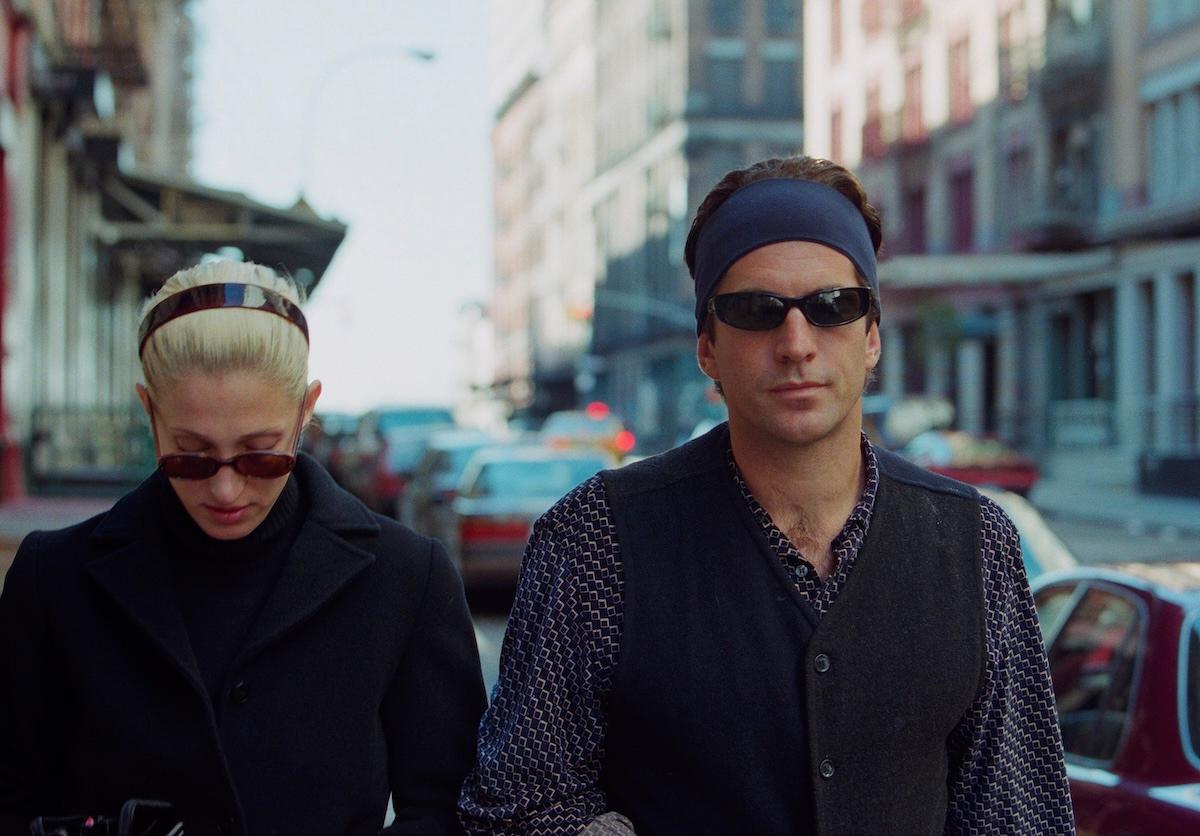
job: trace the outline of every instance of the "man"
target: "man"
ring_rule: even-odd
[[[531,537],[505,642],[500,682],[481,729],[478,760],[459,801],[467,829],[490,832],[585,833],[1068,833],[1074,830],[1053,694],[1015,529],[998,507],[968,486],[928,473],[869,443],[862,432],[861,393],[879,358],[878,216],[851,172],[828,161],[798,157],[768,160],[727,175],[702,202],[689,234],[685,255],[695,282],[699,364],[727,399],[729,422],[675,450],[593,478],[567,495],[539,521]]]

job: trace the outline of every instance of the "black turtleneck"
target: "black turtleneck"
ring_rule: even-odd
[[[201,677],[218,714],[229,674],[249,631],[275,585],[304,519],[301,492],[293,473],[268,516],[246,537],[231,541],[217,540],[206,535],[188,514],[166,478],[160,472],[157,477],[163,512],[163,533],[167,548],[165,554],[171,570],[180,606]]]

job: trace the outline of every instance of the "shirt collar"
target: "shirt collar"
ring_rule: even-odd
[[[840,538],[844,538],[853,530],[861,530],[864,534],[870,523],[879,483],[879,474],[877,458],[873,447],[866,434],[862,432],[860,446],[866,477],[863,491],[854,509],[848,517]],[[747,503],[755,517],[761,520],[770,521],[769,515],[751,493],[729,446],[727,450],[727,458],[732,476],[743,498]]]

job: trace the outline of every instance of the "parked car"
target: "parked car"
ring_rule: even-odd
[[[636,444],[636,437],[615,414],[603,403],[593,402],[583,410],[570,410],[553,412],[546,419],[539,433],[542,442],[555,449],[586,448],[598,448],[619,459],[632,452]]]
[[[416,406],[397,406],[372,410],[360,420],[353,443],[344,455],[345,486],[371,508],[381,513],[392,515],[396,513],[398,501],[417,463],[429,435],[435,430],[454,426],[454,418],[449,409],[442,407]]]
[[[1040,576],[1032,585],[1050,665],[1079,833],[1159,834],[1200,833],[1200,562],[1182,562],[1085,566]]]
[[[494,434],[476,429],[438,429],[430,434],[421,457],[405,490],[402,494],[398,514],[400,521],[422,533],[442,541],[451,553],[456,553],[457,528],[454,524],[452,503],[457,494],[457,484],[471,456],[478,450],[498,441]]]
[[[1051,529],[1037,509],[1022,496],[1008,491],[982,487],[979,491],[995,501],[1012,520],[1018,531],[1024,564],[1030,582],[1044,573],[1072,568],[1079,563],[1071,551]]]
[[[1023,496],[1027,495],[1040,476],[1039,469],[1033,460],[1008,447],[997,439],[977,437],[963,431],[945,430],[931,430],[920,434],[907,443],[899,452],[928,470],[978,486],[989,486],[1013,492]]]
[[[490,585],[505,586],[515,584],[524,548],[535,521],[567,492],[602,469],[613,465],[613,459],[599,451],[577,450],[555,451],[540,444],[482,448],[472,456],[461,477],[453,507],[458,526],[458,553],[464,581],[468,586]]]
[[[343,480],[343,461],[346,451],[357,432],[360,416],[356,414],[344,412],[319,412],[314,417],[313,421],[305,430],[301,447],[320,462],[339,483]]]

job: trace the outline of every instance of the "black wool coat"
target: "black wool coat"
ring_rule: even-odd
[[[110,511],[68,529],[30,534],[22,544],[0,594],[0,833],[28,833],[28,820],[36,815],[114,814],[132,797],[170,800],[194,821],[187,833],[306,834],[375,833],[381,827],[390,792],[397,814],[389,834],[456,832],[454,809],[459,787],[474,758],[476,728],[485,704],[477,647],[459,576],[439,544],[369,510],[335,484],[314,460],[302,456],[296,471],[307,511],[285,567],[235,661],[227,690],[214,707],[200,677],[153,520],[157,506],[149,483],[124,496]]]

